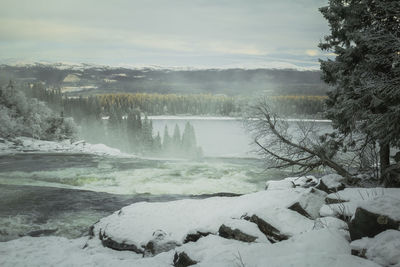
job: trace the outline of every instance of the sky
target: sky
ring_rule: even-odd
[[[33,62],[54,62],[87,63],[116,66],[214,67],[242,67],[249,68],[256,67],[279,68],[319,69],[318,58],[325,58],[329,55],[319,50],[317,45],[329,31],[328,25],[317,9],[328,4],[326,0],[107,0],[0,0],[0,63]]]

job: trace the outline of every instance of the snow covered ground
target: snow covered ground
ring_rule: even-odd
[[[79,141],[73,142],[70,140],[64,140],[59,142],[53,141],[49,141],[39,140],[27,137],[17,137],[11,140],[0,139],[0,154],[5,154],[27,152],[58,152],[81,153],[95,154],[98,155],[132,157],[131,155],[124,153],[117,149],[109,147],[103,144],[90,144],[83,141]]]
[[[201,200],[187,199],[161,203],[153,203],[141,202],[130,205],[99,221],[92,230],[92,236],[71,240],[59,237],[26,237],[6,242],[0,243],[0,266],[125,266],[215,266],[219,267],[228,266],[335,266],[339,267],[400,266],[400,232],[396,230],[389,230],[378,235],[374,238],[366,238],[350,243],[346,222],[331,216],[320,218],[317,212],[324,207],[326,199],[341,195],[349,200],[354,197],[359,201],[369,201],[355,196],[358,189],[347,189],[332,196],[313,188],[302,188],[310,182],[310,177],[296,179],[292,177],[285,181],[297,181],[297,187],[271,186],[267,190],[235,197],[215,197]],[[388,199],[400,194],[400,189],[380,189]],[[365,258],[352,255],[352,249],[362,249]],[[400,213],[398,208],[391,207],[392,217],[397,219]]]

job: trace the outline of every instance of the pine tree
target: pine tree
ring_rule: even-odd
[[[153,141],[153,153],[157,154],[157,155],[161,152],[162,148],[162,144],[160,134],[158,131],[157,134]]]
[[[181,152],[181,141],[182,143],[181,136],[179,127],[176,123],[175,126],[172,138],[172,144],[175,154],[180,154]]]
[[[143,144],[143,153],[147,154],[152,150],[153,146],[153,139],[152,135],[153,129],[152,123],[148,118],[146,115],[144,119],[142,126],[143,125],[141,133],[141,141]]]
[[[389,164],[390,146],[400,147],[400,84],[400,0],[330,0],[329,5],[320,9],[321,13],[329,22],[331,32],[320,45],[321,49],[335,52],[336,58],[332,60],[321,61],[321,68],[323,72],[323,80],[334,87],[328,95],[327,105],[328,109],[327,114],[328,118],[332,119],[334,127],[346,135],[350,135],[356,132],[360,132],[373,142],[380,142],[380,152],[381,178],[384,179],[385,170]]]
[[[172,140],[169,134],[168,127],[169,126],[165,125],[163,139],[163,143],[162,145],[163,151],[166,155],[167,154],[171,152]]]
[[[185,125],[184,131],[182,135],[182,149],[185,153],[187,156],[191,157],[196,156],[197,152],[197,145],[195,133],[193,126],[188,122]]]

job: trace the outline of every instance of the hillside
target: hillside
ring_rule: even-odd
[[[196,69],[186,70],[178,69],[144,68],[131,69],[125,68],[114,68],[103,66],[97,66],[84,64],[80,65],[46,64],[32,64],[12,66],[0,65],[0,84],[6,84],[10,78],[19,83],[42,82],[51,87],[60,87],[63,93],[70,95],[84,95],[104,93],[160,93],[164,94],[171,93],[204,93],[234,95],[251,95],[255,93],[265,93],[273,95],[324,95],[329,88],[320,80],[320,71],[304,71],[288,69]]]

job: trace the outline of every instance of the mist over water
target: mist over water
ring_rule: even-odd
[[[202,148],[203,157],[196,160],[188,159],[96,156],[98,155],[58,153],[28,153],[0,156],[0,199],[4,204],[0,210],[0,241],[10,240],[37,230],[52,230],[52,234],[73,238],[87,234],[88,227],[103,217],[122,207],[138,201],[161,201],[213,194],[224,192],[228,193],[243,194],[264,190],[266,181],[290,176],[290,170],[265,170],[265,163],[252,152],[251,138],[244,128],[242,121],[231,118],[181,117],[162,117],[151,117],[155,134],[159,131],[162,137],[166,124],[171,135],[176,124],[182,130],[188,120],[195,130],[197,145]]]
[[[197,145],[202,147],[204,157],[255,157],[255,154],[250,152],[254,149],[249,133],[247,133],[242,121],[230,118],[208,118],[195,117],[191,118],[179,117],[153,116],[149,118],[152,120],[154,133],[160,132],[161,136],[162,136],[166,124],[171,135],[176,124],[181,129],[183,129],[186,122],[190,122],[193,126],[195,130],[197,142]]]

